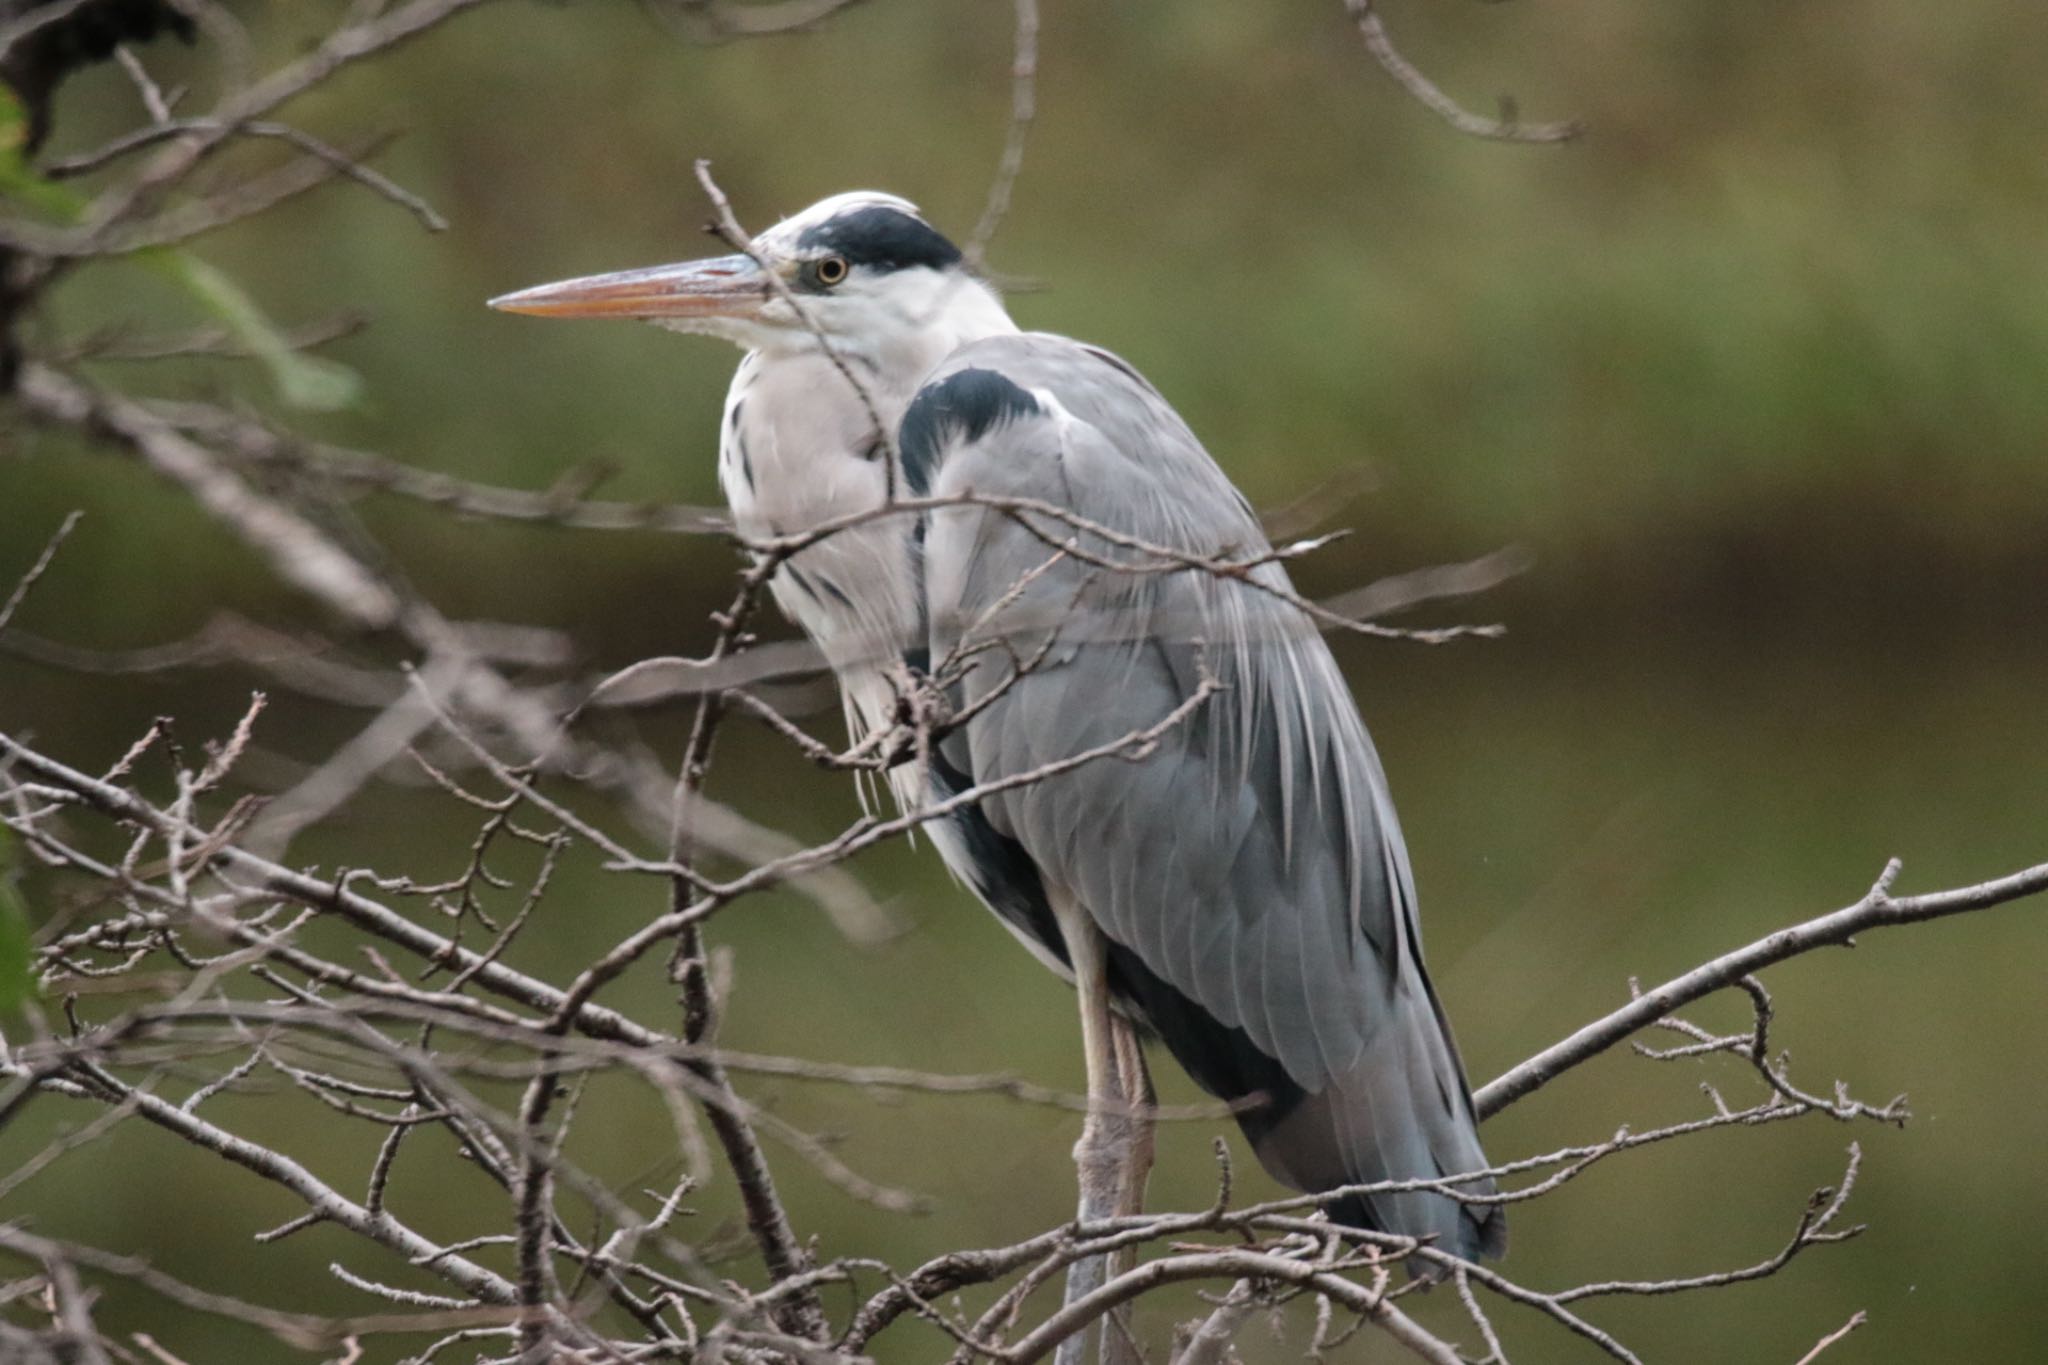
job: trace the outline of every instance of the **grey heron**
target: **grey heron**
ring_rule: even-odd
[[[1282,1183],[1311,1193],[1376,1182],[1425,1182],[1486,1169],[1462,1062],[1424,965],[1411,870],[1385,777],[1356,706],[1317,627],[1271,588],[1288,582],[1278,561],[1226,574],[1202,566],[1260,557],[1269,549],[1252,509],[1165,399],[1130,365],[1098,346],[1017,329],[997,295],[911,203],[888,194],[837,194],[759,234],[745,254],[546,284],[492,300],[496,308],[541,316],[634,318],[730,340],[745,350],[723,410],[718,475],[741,533],[764,538],[851,517],[854,523],[791,557],[770,584],[777,602],[816,641],[837,675],[855,737],[895,724],[899,677],[1001,640],[953,681],[954,705],[970,718],[889,778],[906,810],[982,786],[988,793],[931,825],[944,861],[1031,950],[1078,986],[1093,1110],[1079,1147],[1085,1215],[1135,1209],[1149,1140],[1131,1115],[1152,1097],[1132,1025],[1154,1034],[1201,1088],[1226,1100],[1255,1100],[1237,1117],[1261,1164]],[[1497,1205],[1413,1188],[1348,1195],[1329,1204],[1336,1222],[1421,1238],[1469,1260],[1505,1250],[1505,1218]],[[1062,763],[1148,728],[1159,731],[1143,759]],[[1168,548],[1199,562],[1116,572],[1133,545]],[[920,500],[918,512],[857,518],[899,496]],[[1058,774],[1011,786],[1003,780],[1051,767]],[[1494,1186],[1482,1177],[1461,1188],[1484,1197]]]

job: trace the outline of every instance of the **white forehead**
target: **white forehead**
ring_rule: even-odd
[[[821,200],[765,230],[756,239],[762,246],[791,250],[805,232],[843,214],[867,208],[881,207],[896,210],[922,222],[927,221],[915,204],[899,196],[872,190],[855,190],[834,195]]]

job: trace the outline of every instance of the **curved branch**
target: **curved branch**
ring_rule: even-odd
[[[984,266],[987,248],[1009,208],[1013,188],[1022,167],[1030,127],[1035,117],[1035,94],[1039,17],[1037,0],[1015,0],[1016,35],[1012,68],[1012,113],[998,168],[987,197],[983,213],[970,234],[965,249],[966,258],[977,267]]]
[[[1029,1365],[1111,1309],[1163,1284],[1192,1279],[1251,1277],[1312,1288],[1371,1320],[1418,1357],[1442,1365],[1462,1365],[1455,1349],[1418,1325],[1376,1291],[1333,1272],[1330,1268],[1263,1252],[1235,1249],[1186,1254],[1148,1262],[1119,1276],[1051,1316],[1003,1354],[1008,1365]]]
[[[1490,119],[1475,115],[1458,105],[1396,49],[1374,7],[1374,0],[1345,0],[1345,9],[1357,27],[1368,50],[1380,67],[1411,95],[1460,132],[1485,139],[1531,143],[1555,143],[1571,140],[1583,134],[1583,125],[1576,121],[1524,124],[1513,117],[1511,103],[1503,98],[1504,118]]]
[[[1761,969],[1824,946],[1853,946],[1855,935],[1866,929],[1925,921],[2000,905],[2048,890],[2048,862],[1969,887],[1899,898],[1889,895],[1901,864],[1894,858],[1864,897],[1848,907],[1772,934],[1675,977],[1507,1071],[1473,1093],[1474,1106],[1480,1118],[1488,1118],[1562,1074],[1685,1005]]]

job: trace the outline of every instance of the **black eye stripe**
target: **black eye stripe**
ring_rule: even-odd
[[[962,253],[938,231],[914,216],[884,205],[871,205],[842,213],[805,231],[798,241],[803,249],[831,252],[851,265],[886,271],[922,266],[942,270],[959,262]]]

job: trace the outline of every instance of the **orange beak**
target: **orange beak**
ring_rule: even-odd
[[[751,318],[774,296],[762,268],[746,255],[734,255],[692,262],[604,274],[537,286],[491,299],[488,306],[498,310],[547,317],[605,317],[647,319],[720,317]]]

